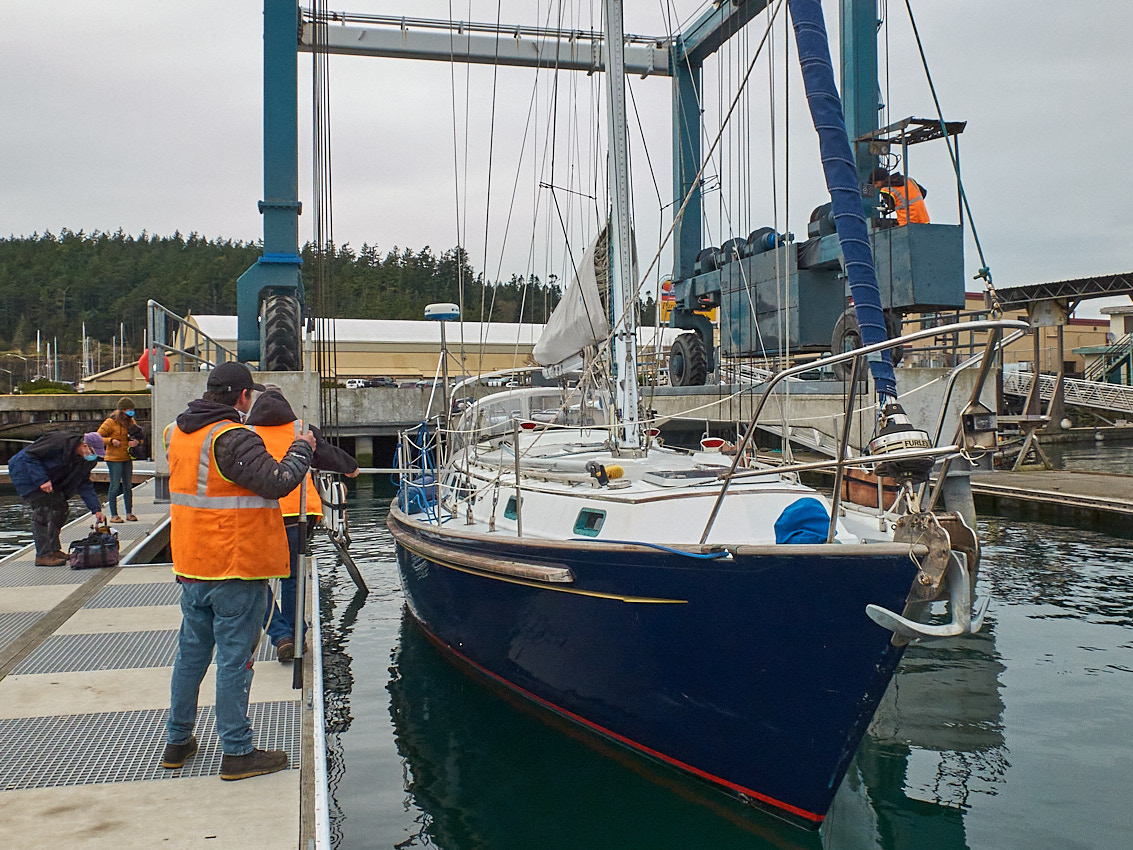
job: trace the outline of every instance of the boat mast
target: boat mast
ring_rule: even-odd
[[[613,364],[615,383],[615,402],[617,409],[616,440],[619,448],[636,449],[640,446],[639,399],[637,377],[637,341],[634,297],[636,282],[633,264],[629,187],[622,0],[605,0],[606,60],[609,188],[612,204],[610,288],[611,324],[613,335]]]

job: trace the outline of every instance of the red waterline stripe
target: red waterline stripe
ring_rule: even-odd
[[[825,815],[816,814],[721,778],[613,732],[518,686],[478,664],[443,641],[426,629],[434,641],[486,676],[540,704],[547,708],[601,733],[626,745],[709,781],[723,786],[818,824],[824,821]]]

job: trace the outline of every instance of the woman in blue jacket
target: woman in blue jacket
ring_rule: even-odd
[[[100,525],[104,520],[99,499],[90,480],[90,473],[100,458],[105,457],[105,442],[99,433],[76,434],[64,432],[53,432],[43,436],[13,456],[9,462],[9,478],[22,499],[30,504],[32,512],[32,529],[36,552],[36,566],[60,566],[68,562],[68,556],[61,550],[60,533],[68,518],[68,499],[77,493]]]

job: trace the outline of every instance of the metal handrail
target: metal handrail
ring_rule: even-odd
[[[1133,349],[1133,334],[1127,334],[1108,347],[1096,361],[1092,362],[1085,372],[1084,378],[1089,381],[1104,380],[1109,372],[1128,359]]]
[[[777,384],[795,375],[814,369],[860,358],[869,359],[869,355],[874,354],[943,332],[955,329],[975,332],[982,331],[1000,331],[1010,329],[1022,330],[1030,327],[1028,323],[1017,320],[998,319],[963,323],[920,330],[895,338],[799,365],[779,372],[766,384],[754,410],[743,438],[737,449],[729,470],[723,477],[724,481],[700,539],[701,545],[705,542],[718,515],[721,504],[739,463],[750,443],[763,408]],[[840,466],[847,462],[843,456],[834,460]]]
[[[1079,406],[1096,408],[1128,414],[1133,412],[1133,386],[1067,378],[1063,378],[1062,382],[1065,402]],[[1019,395],[1027,395],[1035,379],[1032,372],[1014,372],[1004,377],[1004,391]],[[1057,380],[1055,376],[1041,374],[1038,376],[1040,397],[1044,400],[1049,400],[1054,396]]]
[[[193,371],[205,366],[213,368],[223,362],[237,360],[236,353],[225,347],[180,316],[151,299],[147,303],[147,333],[145,349],[150,352],[149,363],[151,374],[165,371],[165,359],[169,354],[177,358],[169,371]]]

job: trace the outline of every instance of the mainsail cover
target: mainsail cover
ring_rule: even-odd
[[[533,356],[536,362],[545,367],[553,366],[577,355],[587,347],[604,341],[609,336],[610,326],[599,292],[595,263],[596,249],[604,234],[599,234],[588,248],[578,266],[574,279],[550,317],[541,337],[534,347]]]

